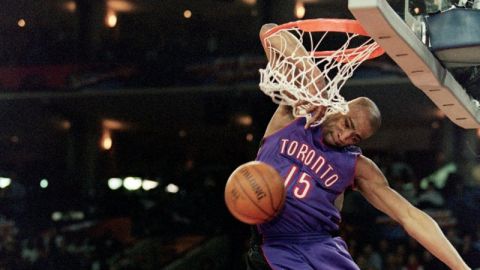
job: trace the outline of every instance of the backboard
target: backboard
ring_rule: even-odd
[[[391,58],[405,73],[414,85],[425,93],[447,116],[451,121],[463,128],[480,128],[480,111],[478,101],[470,97],[462,86],[439,60],[434,56],[425,43],[424,31],[420,22],[421,16],[415,16],[415,13],[419,14],[423,12],[433,12],[444,9],[445,2],[441,0],[423,0],[425,10],[417,9],[412,11],[409,0],[402,0],[399,8],[399,0],[389,2],[395,2],[395,9],[385,0],[348,0],[348,7],[353,16],[360,22],[369,35],[374,38]]]

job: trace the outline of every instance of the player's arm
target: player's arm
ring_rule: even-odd
[[[283,38],[277,37],[270,37],[267,43],[264,38],[266,32],[278,25],[274,24],[266,24],[262,26],[259,34],[262,45],[269,62],[278,61],[281,57],[288,56],[307,56],[309,55],[303,46],[298,46],[300,42],[295,36],[285,31],[281,33]],[[268,125],[264,136],[268,136],[289,124],[294,118],[291,107],[286,105],[279,105],[279,106],[272,117]],[[307,112],[312,114],[305,127],[308,127],[315,121],[322,118],[325,111],[324,108],[317,108],[313,107]],[[307,61],[303,64],[306,66],[298,68],[310,67],[316,65],[311,61]],[[321,74],[320,69],[315,68],[313,73]],[[283,55],[276,53],[276,51],[282,51]],[[324,84],[323,80],[319,83]],[[273,48],[277,50],[271,50],[270,48]]]
[[[356,181],[356,187],[369,202],[375,207],[389,216],[400,224],[409,235],[415,239],[440,260],[450,267],[451,269],[458,270],[470,269],[462,259],[459,254],[445,236],[439,226],[432,218],[422,211],[411,204],[388,185],[386,178],[374,162],[364,156],[360,156],[357,163],[355,175]]]
[[[279,105],[276,110],[267,126],[264,137],[266,137],[272,134],[281,129],[287,125],[295,119],[292,112],[292,107],[285,105]],[[282,46],[280,38],[272,39],[272,42],[267,43],[264,41],[264,37],[265,33],[276,26],[276,24],[266,24],[262,26],[259,34],[261,42],[268,60],[269,61],[276,61],[280,55],[276,55],[272,52],[270,52],[269,46],[272,46],[278,49]],[[295,47],[295,43],[291,43],[287,48]],[[289,42],[293,42],[291,38],[288,38]],[[295,37],[292,38],[295,39]]]

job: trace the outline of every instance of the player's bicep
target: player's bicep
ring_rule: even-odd
[[[374,207],[383,212],[398,222],[403,223],[408,217],[409,210],[412,206],[410,203],[394,190],[390,187],[386,179],[380,170],[372,161],[362,155],[357,163],[356,172],[356,187],[362,194]]]
[[[269,123],[265,132],[264,137],[266,137],[272,134],[286,126],[290,123],[295,119],[292,113],[292,111],[291,107],[284,105],[279,105],[277,109],[273,115]]]

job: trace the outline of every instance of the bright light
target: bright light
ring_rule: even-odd
[[[117,120],[111,119],[104,119],[102,122],[102,126],[105,128],[112,130],[124,130],[128,128],[128,124],[125,123]]]
[[[142,184],[142,188],[146,191],[156,188],[159,184],[158,182],[150,180],[144,179],[146,180],[143,180]]]
[[[177,193],[179,191],[179,187],[176,185],[172,183],[168,185],[167,185],[165,189],[166,192],[171,193]]]
[[[236,117],[236,121],[238,125],[245,126],[251,126],[253,122],[253,120],[251,116],[249,115],[239,115]]]
[[[49,183],[47,179],[42,179],[40,182],[40,186],[43,190],[44,189],[48,187]]]
[[[75,12],[77,8],[76,3],[75,1],[68,1],[63,4],[63,8],[69,12],[73,13]]]
[[[69,212],[70,216],[72,220],[83,220],[85,218],[85,214],[83,212],[79,211],[71,211],[73,212]]]
[[[53,212],[51,216],[51,218],[53,221],[57,221],[61,220],[63,216],[61,212]]]
[[[185,18],[190,19],[192,16],[192,12],[191,11],[187,9],[188,10],[185,10],[183,14]]]
[[[130,12],[134,10],[135,8],[135,7],[132,3],[128,1],[116,0],[108,0],[107,3],[108,8],[114,11],[119,12]]]
[[[294,12],[296,17],[299,19],[302,19],[305,15],[306,12],[304,4],[302,1],[297,1],[296,3]]]
[[[416,7],[414,9],[414,13],[417,14],[421,13],[420,12],[420,8]]]
[[[110,178],[108,181],[108,185],[111,190],[115,190],[119,189],[122,185],[123,184],[123,180],[119,178]]]
[[[137,190],[141,188],[142,186],[142,179],[138,177],[126,177],[123,182],[123,186],[128,190]]]
[[[69,130],[71,127],[71,122],[67,120],[61,120],[59,124],[61,129],[65,130]]]
[[[110,137],[106,137],[106,139],[105,137],[102,143],[103,148],[106,150],[107,150],[111,149],[112,145],[112,139]]]
[[[117,24],[117,17],[114,11],[113,10],[109,10],[107,11],[106,20],[106,25],[110,28],[114,28]]]
[[[102,134],[101,143],[101,148],[105,150],[110,150],[112,146],[113,142],[111,137],[111,133],[110,130],[106,129],[104,129]]]
[[[252,135],[254,134],[248,133],[246,136],[246,140],[250,142],[253,141],[254,136]]]
[[[18,26],[22,28],[26,26],[26,21],[23,19],[19,19],[17,23]]]
[[[3,188],[1,189],[8,187],[11,183],[11,178],[4,177],[0,177],[0,188]]]
[[[250,6],[251,6],[255,5],[257,1],[255,0],[242,0],[242,2]]]

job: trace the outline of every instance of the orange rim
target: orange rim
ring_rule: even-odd
[[[279,25],[271,29],[264,33],[262,40],[282,30],[286,30],[296,28],[306,32],[340,32],[351,33],[361,35],[366,37],[370,37],[358,21],[349,19],[308,19],[306,20],[300,20]],[[385,52],[380,46],[372,52],[367,59],[375,58],[380,56]],[[315,57],[330,56],[337,51],[318,51],[313,53]],[[368,47],[364,45],[357,48],[346,49],[344,53],[348,55],[355,52],[360,52]]]

